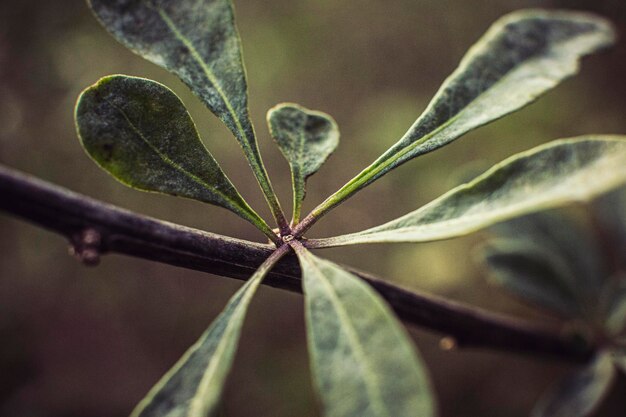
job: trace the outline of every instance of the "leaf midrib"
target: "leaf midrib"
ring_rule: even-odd
[[[314,261],[309,258],[310,254],[305,254],[304,257],[311,268],[318,277],[323,285],[326,289],[331,301],[335,308],[342,322],[346,323],[345,327],[348,338],[352,344],[353,350],[358,358],[357,362],[366,375],[373,380],[377,380],[377,374],[371,368],[367,360],[367,356],[360,346],[360,340],[347,312],[345,310],[340,300],[331,284],[329,283],[324,274]],[[389,415],[387,411],[384,403],[381,399],[376,389],[369,383],[369,379],[365,377],[364,383],[370,397],[375,400],[371,402],[378,415],[382,416]]]
[[[299,191],[299,199],[301,199],[302,189],[304,186],[305,177],[304,170],[305,163],[304,162],[305,158],[304,158],[306,138],[305,136],[304,127],[302,128],[298,136],[300,140],[298,146],[298,153],[297,160],[298,164],[297,171],[298,181],[298,185],[301,189]]]

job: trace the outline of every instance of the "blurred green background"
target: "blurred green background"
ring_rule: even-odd
[[[198,337],[241,283],[233,280],[115,255],[105,257],[98,268],[87,269],[67,254],[67,243],[57,236],[0,213],[0,416],[125,416],[152,385]],[[291,200],[288,167],[269,138],[264,120],[266,110],[279,102],[290,101],[334,115],[342,132],[342,144],[318,175],[311,178],[305,210],[313,207],[396,141],[418,115],[464,53],[498,16],[523,7],[561,7],[592,10],[611,18],[626,34],[626,3],[622,0],[567,1],[495,0],[371,0],[349,1],[325,0],[235,0],[248,72],[251,110],[268,170],[287,211]],[[100,170],[81,150],[74,131],[72,108],[79,92],[105,74],[122,73],[155,79],[173,88],[187,104],[207,145],[246,199],[268,219],[268,211],[235,140],[178,80],[123,48],[100,27],[82,1],[1,0],[0,5],[0,162],[86,194],[148,215],[223,234],[262,242],[263,236],[239,218],[223,210],[195,202],[129,190]],[[402,215],[446,191],[470,171],[480,170],[514,153],[553,139],[591,133],[626,133],[626,39],[610,51],[586,59],[580,75],[569,80],[530,107],[472,133],[444,149],[407,164],[347,202],[318,224],[311,234],[319,237],[362,229]],[[309,380],[301,296],[270,288],[262,288],[251,308],[222,407],[223,416],[319,416]],[[475,350],[440,351],[438,335],[411,328],[411,333],[429,366],[443,417],[514,417],[527,415],[535,400],[569,365],[546,359]],[[472,256],[482,236],[430,244],[377,245],[324,251],[327,257],[380,275],[409,288],[426,291],[516,316],[549,322],[555,320],[528,308],[484,282],[484,271]],[[619,382],[597,416],[624,416],[626,381]]]

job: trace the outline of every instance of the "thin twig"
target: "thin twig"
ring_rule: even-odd
[[[118,253],[243,280],[248,279],[256,269],[274,250],[273,246],[249,242],[205,232],[140,215],[67,190],[0,165],[0,209],[67,237],[82,260],[88,263],[96,263],[100,255],[107,253]],[[459,347],[491,348],[512,352],[550,356],[578,362],[588,359],[593,350],[565,337],[558,330],[496,314],[430,295],[409,291],[365,273],[348,268],[373,286],[389,303],[401,319],[408,323],[420,326],[453,338]],[[300,270],[296,258],[290,255],[280,261],[264,280],[264,284],[295,292],[301,292]]]

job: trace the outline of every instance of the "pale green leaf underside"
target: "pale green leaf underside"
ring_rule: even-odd
[[[254,294],[272,264],[265,263],[260,268],[231,299],[220,315],[210,326],[200,338],[150,391],[145,399],[141,401],[131,415],[131,417],[205,417],[216,410],[225,380],[232,364],[246,312]]]
[[[389,242],[423,242],[451,238],[467,234],[508,219],[573,202],[583,202],[626,183],[626,136],[598,135],[558,140],[512,157],[502,162],[469,183],[459,186],[423,207],[402,217],[377,227],[356,233],[337,237],[308,241],[312,247],[327,247],[366,243]]]
[[[305,184],[307,178],[317,172],[329,156],[333,153],[339,142],[339,131],[336,123],[331,116],[321,112],[309,110],[296,104],[284,103],[270,109],[267,115],[267,119],[271,134],[290,166],[293,188],[294,223],[298,222],[301,209],[301,205],[306,193]]]
[[[563,380],[558,384],[541,399],[531,414],[531,417],[586,417],[597,407],[608,391],[612,384],[615,377],[615,369],[610,354],[601,352],[593,362]]]
[[[611,25],[604,19],[585,13],[561,11],[526,10],[512,13],[498,20],[489,30],[468,52],[458,67],[444,83],[425,111],[401,139],[378,159],[324,203],[318,212],[322,214],[375,180],[408,160],[436,149],[449,143],[469,131],[521,108],[555,86],[561,81],[577,72],[580,58],[612,43],[615,36]]]
[[[330,262],[318,258],[303,249],[297,251],[303,272],[303,288],[304,292],[308,342],[314,381],[323,405],[325,417],[430,417],[435,415],[434,400],[424,367],[405,331],[381,298],[366,284],[357,277]]]
[[[233,133],[239,142],[265,195],[276,218],[284,222],[281,209],[273,191],[259,152],[253,127],[249,117],[246,79],[241,51],[240,40],[234,21],[233,7],[230,0],[88,0],[94,13],[102,24],[116,39],[139,55],[177,75]]]
[[[245,202],[200,140],[195,125],[180,99],[169,88],[150,80],[120,75],[113,75],[102,79],[82,93],[78,100],[75,113],[78,134],[84,148],[97,164],[124,184],[141,190],[158,192],[185,197],[225,207],[252,223],[267,234],[273,235],[270,228]]]

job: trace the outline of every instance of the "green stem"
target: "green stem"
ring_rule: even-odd
[[[267,201],[271,211],[280,231],[281,235],[286,235],[290,234],[290,229],[283,211],[277,198],[269,179],[269,177],[264,167],[262,165],[259,167],[252,167],[254,173]]]
[[[288,224],[283,211],[274,191],[268,174],[263,163],[263,161],[255,139],[254,133],[252,130],[252,137],[249,143],[257,149],[246,149],[244,145],[244,152],[248,158],[249,163],[253,172],[268,204],[282,236],[292,233]]]
[[[292,214],[291,227],[296,226],[300,221],[302,203],[303,197],[298,191],[304,189],[304,184],[300,180],[300,176],[295,174],[295,173],[292,169],[293,199],[293,205]]]
[[[297,254],[303,254],[307,253],[307,249],[305,247],[299,240],[295,239],[292,240],[288,242],[288,244]]]
[[[304,233],[322,217],[335,207],[353,195],[372,179],[380,170],[374,169],[375,162],[368,167],[347,183],[336,192],[330,196],[309,213],[293,230],[292,234],[296,237],[300,237]]]
[[[290,251],[290,245],[283,245],[275,250],[259,267],[256,272],[265,275],[269,272],[278,261]]]
[[[254,210],[249,207],[246,208],[250,209],[245,213],[245,219],[247,220],[257,228],[265,235],[278,247],[282,242],[280,238],[269,226],[262,217],[259,216]]]

